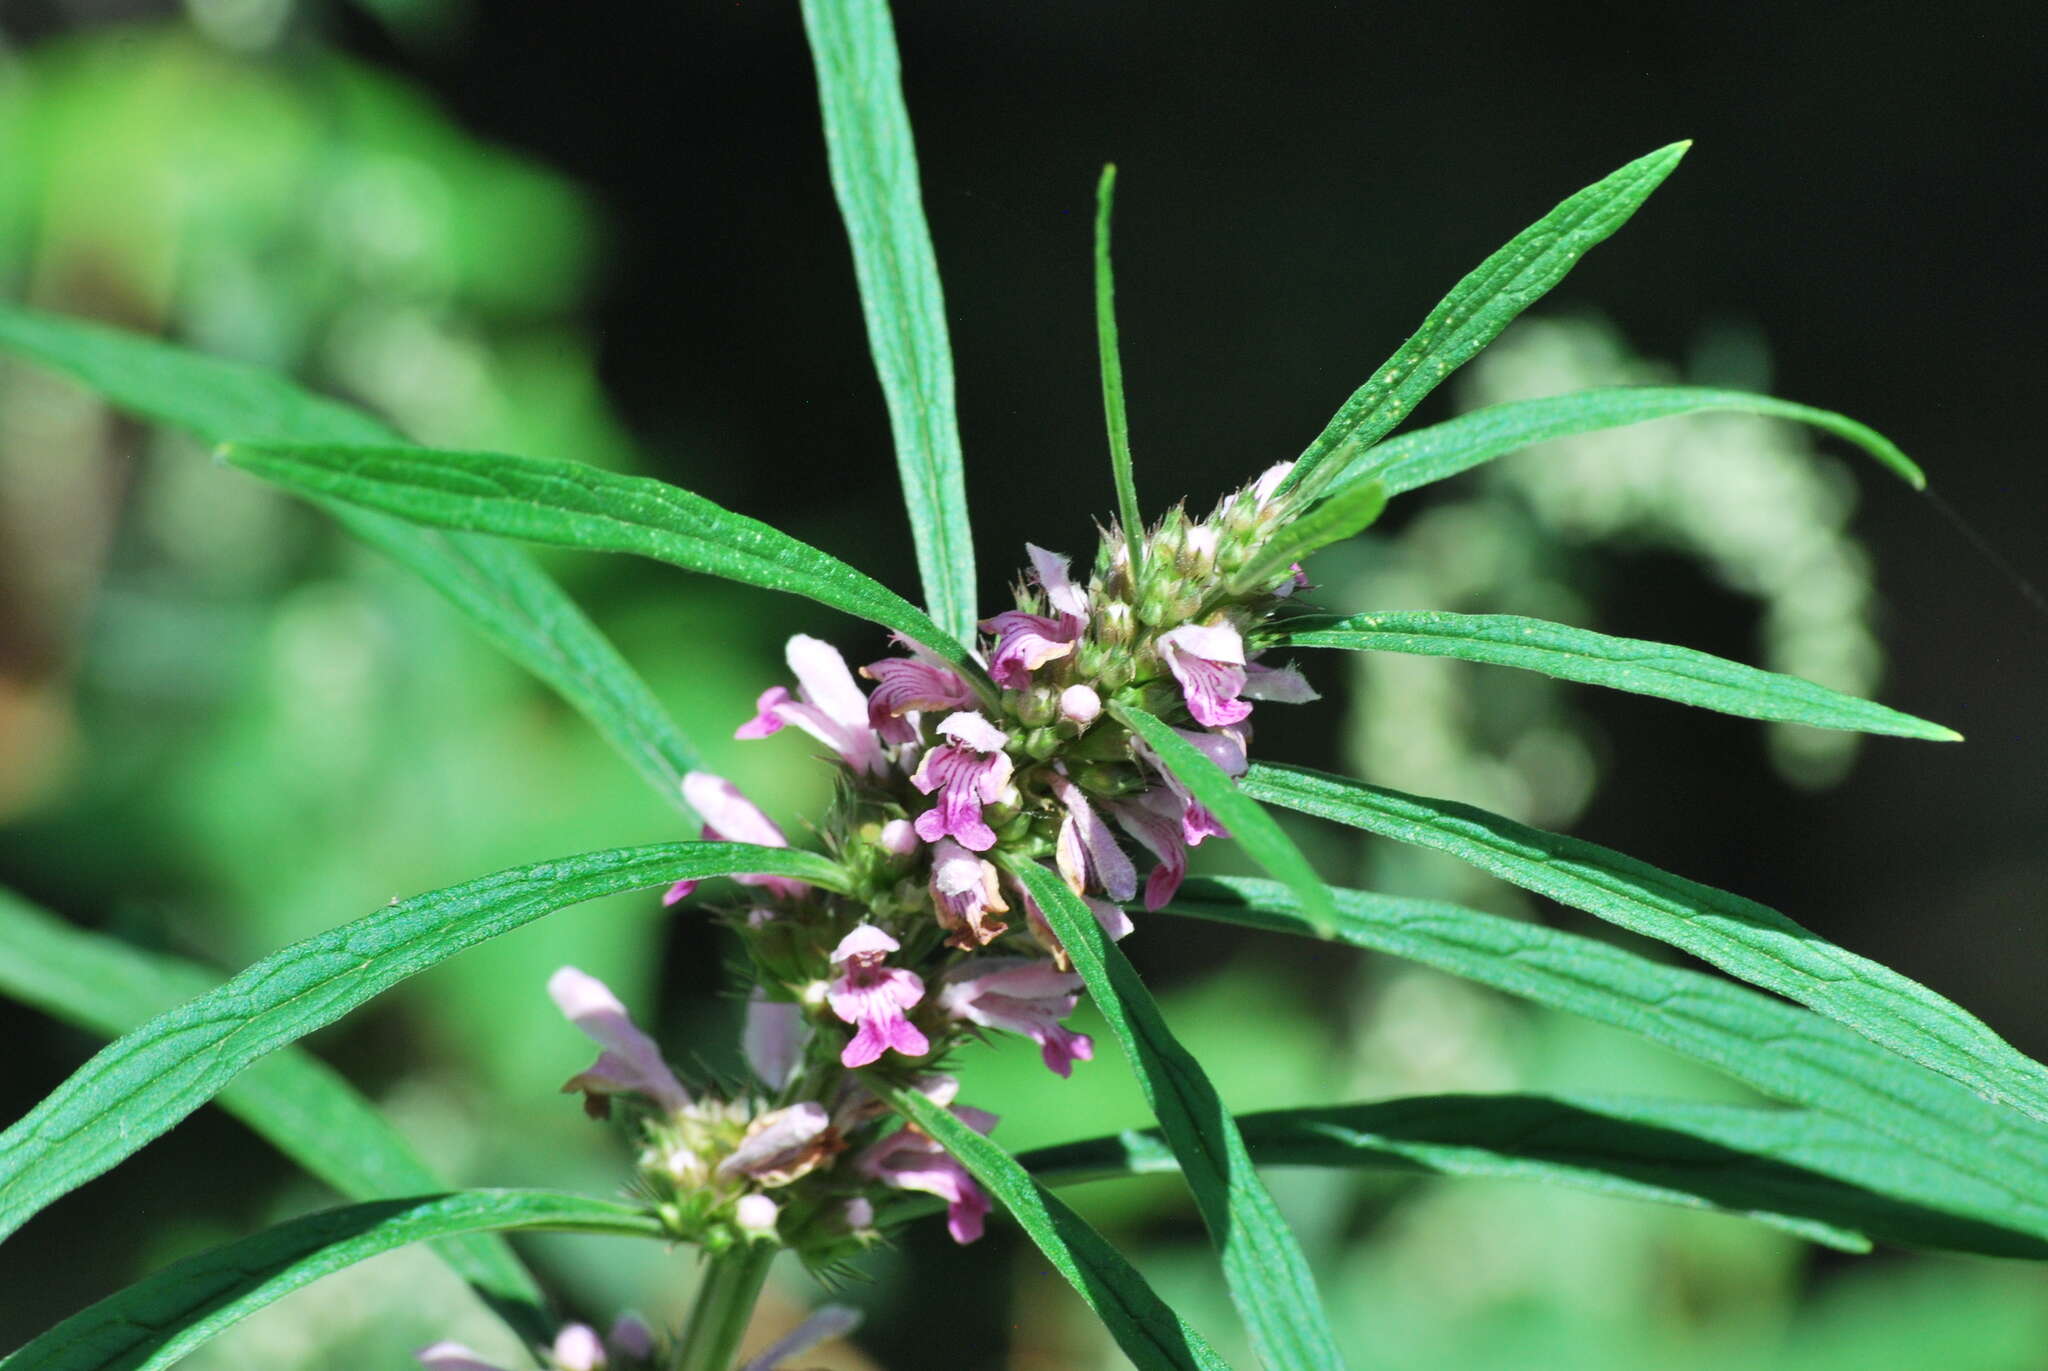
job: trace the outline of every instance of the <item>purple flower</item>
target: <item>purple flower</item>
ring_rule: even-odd
[[[1138,741],[1133,747],[1156,771],[1179,804],[1184,841],[1191,848],[1208,837],[1230,837],[1228,830],[1195,797],[1149,747]],[[1215,732],[1175,729],[1176,734],[1203,753],[1224,772],[1233,778],[1242,776],[1249,765],[1242,730],[1226,730]]]
[[[1117,902],[1131,899],[1136,891],[1135,871],[1129,857],[1121,850],[1107,824],[1097,815],[1080,786],[1057,772],[1050,777],[1051,786],[1066,810],[1058,835],[1056,853],[1058,868],[1069,886],[1078,894],[1085,892],[1091,877],[1097,888]]]
[[[739,1146],[714,1169],[719,1179],[749,1178],[767,1189],[787,1185],[817,1168],[843,1147],[823,1106],[807,1101],[759,1115],[750,1124]]]
[[[1049,605],[1062,616],[1085,621],[1089,613],[1087,592],[1070,581],[1068,558],[1028,543],[1026,549],[1040,587],[1045,591]]]
[[[1084,623],[1070,614],[1055,619],[1021,610],[1010,610],[982,622],[981,628],[997,635],[997,643],[989,660],[989,674],[996,683],[1009,689],[1027,689],[1031,683],[1030,673],[1049,662],[1073,653]]]
[[[1111,804],[1110,809],[1120,825],[1159,859],[1144,885],[1144,907],[1149,911],[1157,911],[1170,901],[1185,878],[1188,863],[1182,819],[1188,803],[1168,789],[1157,788]]]
[[[792,1002],[768,1000],[757,986],[748,1003],[743,1032],[743,1054],[759,1080],[772,1090],[778,1090],[790,1080],[801,1060],[804,1045],[809,1035],[801,1008]]]
[[[1078,975],[1060,970],[1053,962],[1029,958],[981,958],[960,965],[939,994],[939,1006],[952,1017],[1029,1037],[1039,1044],[1046,1066],[1061,1077],[1069,1077],[1073,1060],[1092,1060],[1093,1044],[1089,1036],[1073,1032],[1059,1022],[1075,1010],[1082,981]]]
[[[948,1203],[948,1230],[956,1242],[965,1245],[979,1239],[991,1202],[963,1166],[928,1137],[909,1124],[867,1148],[855,1161],[856,1169],[894,1188],[933,1194]],[[968,1106],[955,1106],[951,1112],[977,1131],[986,1135],[998,1121],[997,1116]]]
[[[593,1065],[564,1084],[563,1092],[583,1091],[589,1112],[600,1118],[607,1112],[607,1097],[620,1094],[641,1094],[671,1113],[689,1107],[692,1097],[668,1067],[657,1044],[633,1023],[622,1004],[602,982],[573,967],[563,966],[549,979],[548,990],[559,1009],[573,1024],[604,1049]]]
[[[862,924],[841,940],[830,958],[841,974],[828,987],[828,1001],[834,1013],[844,1022],[858,1025],[858,1032],[842,1051],[841,1063],[850,1069],[869,1065],[891,1048],[907,1056],[921,1056],[929,1052],[929,1041],[905,1016],[905,1012],[924,997],[923,981],[910,970],[882,966],[887,954],[900,948],[898,941],[873,925]]]
[[[911,782],[923,794],[938,792],[938,803],[915,820],[915,832],[929,843],[950,836],[967,848],[980,853],[994,846],[997,837],[981,816],[982,806],[1000,799],[1009,782],[1013,766],[1005,752],[1006,736],[977,712],[963,711],[949,716],[939,727],[939,732],[951,741],[924,754]]]
[[[785,687],[771,687],[758,698],[756,715],[735,731],[735,738],[750,739],[770,736],[791,723],[832,749],[855,773],[882,774],[886,765],[876,733],[869,723],[869,704],[840,653],[825,641],[798,634],[786,644],[786,662],[800,685],[794,697]]]
[[[913,724],[902,716],[915,711],[932,711],[964,708],[976,702],[973,690],[954,670],[919,658],[888,658],[862,667],[861,674],[878,683],[867,701],[868,723],[887,743],[900,744],[913,741],[918,736]]]
[[[771,847],[788,847],[787,839],[779,827],[747,799],[731,782],[706,772],[687,772],[682,782],[682,793],[689,804],[705,821],[701,836],[708,841],[732,841]],[[797,898],[811,888],[804,882],[780,876],[736,875],[734,880],[769,890],[784,898]],[[699,883],[694,878],[677,882],[664,894],[664,904],[672,905],[692,894]]]
[[[1246,685],[1245,657],[1242,639],[1237,630],[1227,625],[1202,625],[1188,623],[1159,636],[1157,641],[1162,657],[1182,688],[1189,711],[1198,722],[1211,728],[1241,723],[1251,712],[1252,706],[1238,698]]]
[[[950,838],[941,838],[933,848],[931,888],[939,924],[952,931],[947,943],[968,952],[991,942],[1007,930],[1007,925],[993,919],[992,915],[1007,912],[1009,907],[1001,896],[996,867]]]

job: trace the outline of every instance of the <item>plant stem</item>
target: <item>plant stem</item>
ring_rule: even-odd
[[[730,1371],[769,1268],[778,1249],[772,1243],[750,1243],[745,1247],[711,1258],[685,1327],[676,1371]]]

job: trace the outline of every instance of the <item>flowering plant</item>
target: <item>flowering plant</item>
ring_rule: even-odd
[[[369,416],[257,372],[24,309],[0,310],[0,344],[77,376],[116,405],[219,441],[226,462],[304,494],[424,578],[581,713],[701,829],[701,840],[580,854],[511,869],[403,901],[293,946],[124,1033],[0,1138],[0,1234],[100,1174],[265,1062],[265,1090],[231,1097],[281,1147],[355,1201],[184,1260],[66,1320],[7,1360],[7,1368],[165,1365],[232,1321],[331,1270],[426,1239],[555,1367],[732,1368],[769,1261],[785,1250],[826,1276],[937,1208],[955,1242],[975,1242],[998,1206],[1024,1228],[1140,1367],[1220,1367],[1211,1346],[1047,1187],[1059,1179],[1140,1171],[1170,1158],[1203,1214],[1253,1349],[1275,1369],[1345,1364],[1307,1262],[1252,1163],[1365,1167],[1394,1157],[1444,1171],[1515,1174],[1748,1214],[1842,1248],[1886,1241],[2035,1258],[2048,1252],[2048,1073],[1958,1006],[1750,901],[1491,813],[1253,758],[1256,711],[1318,698],[1295,650],[1412,652],[1509,665],[1752,717],[1934,741],[1956,734],[1884,707],[1695,652],[1506,616],[1327,612],[1305,568],[1316,551],[1365,530],[1390,498],[1545,439],[1715,408],[1801,420],[1854,444],[1918,487],[1920,471],[1880,435],[1840,415],[1766,397],[1697,387],[1628,387],[1514,403],[1391,437],[1420,401],[1642,206],[1687,150],[1663,147],[1570,197],[1471,272],[1295,460],[1267,466],[1204,514],[1142,515],[1127,438],[1109,275],[1110,175],[1099,189],[1095,263],[1103,388],[1118,512],[1087,560],[1030,545],[1011,608],[980,615],[943,312],[882,0],[806,0],[829,153],[890,414],[925,596],[922,609],[821,550],[674,486],[567,462],[413,447]],[[627,1202],[524,1189],[449,1192],[367,1104],[290,1044],[422,969],[570,904],[638,888],[726,925],[743,951],[747,1080],[685,1079],[601,981],[563,966],[545,992],[601,1053],[564,1087],[629,1135],[635,1180]],[[1718,1066],[1790,1108],[1702,1110],[1658,1101],[1393,1101],[1235,1118],[1164,1020],[1119,944],[1170,913],[1387,950],[1633,1032]],[[808,848],[716,774],[592,623],[508,539],[638,555],[819,601],[890,631],[850,663],[824,639],[800,634],[736,736],[804,735],[822,747],[837,783]],[[1324,883],[1261,801],[1438,851],[1700,957],[1773,996],[1555,930]],[[991,1032],[1026,1037],[1061,1077],[1100,1054],[1067,1019],[1092,997],[1160,1127],[1015,1157],[994,1140],[998,1115],[961,1098],[954,1057]],[[707,1261],[691,1318],[672,1333],[623,1313],[608,1335],[554,1321],[499,1231],[566,1228],[684,1244]],[[1189,849],[1232,839],[1273,879],[1190,880]],[[848,1325],[833,1306],[746,1365],[766,1371]],[[443,1371],[486,1364],[445,1341],[418,1356]]]

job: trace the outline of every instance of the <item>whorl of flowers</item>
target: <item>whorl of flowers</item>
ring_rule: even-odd
[[[827,749],[840,774],[836,798],[817,831],[849,876],[849,895],[778,876],[740,877],[748,896],[716,911],[744,941],[755,980],[744,1043],[755,1080],[745,1091],[690,1090],[606,988],[568,967],[549,986],[563,1012],[603,1047],[597,1062],[568,1082],[601,1115],[623,1096],[636,1119],[641,1180],[670,1231],[716,1251],[752,1241],[787,1244],[818,1265],[872,1240],[889,1190],[922,1191],[944,1201],[955,1240],[976,1239],[990,1202],[959,1164],[913,1127],[899,1124],[861,1078],[874,1073],[915,1088],[985,1133],[997,1118],[954,1101],[959,1083],[944,1068],[956,1045],[994,1030],[1025,1036],[1062,1077],[1095,1053],[1090,1037],[1065,1026],[1083,988],[1061,945],[1013,870],[1027,861],[1052,866],[1116,939],[1133,930],[1124,906],[1163,907],[1186,875],[1188,849],[1225,829],[1116,717],[1123,704],[1159,715],[1231,775],[1246,768],[1255,702],[1315,699],[1295,670],[1256,661],[1257,633],[1304,582],[1294,567],[1269,584],[1242,584],[1259,551],[1288,517],[1283,465],[1223,501],[1206,521],[1173,511],[1134,548],[1121,529],[1107,530],[1087,581],[1075,580],[1067,558],[1034,546],[1014,607],[981,623],[987,680],[972,680],[914,644],[854,671],[828,643],[798,635],[786,647],[792,682],[767,688],[736,736],[760,740],[794,726]],[[722,778],[692,772],[683,787],[709,838],[786,846],[783,830]],[[667,893],[671,904],[694,892],[687,881]]]

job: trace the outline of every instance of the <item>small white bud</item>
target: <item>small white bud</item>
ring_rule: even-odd
[[[879,844],[884,851],[897,856],[907,856],[916,852],[921,844],[910,821],[902,819],[894,819],[885,824],[880,831]]]
[[[1076,684],[1066,688],[1060,695],[1059,708],[1062,717],[1072,722],[1085,726],[1093,722],[1101,713],[1102,705],[1098,693],[1088,685]]]
[[[742,1230],[754,1237],[773,1237],[779,1212],[779,1205],[764,1194],[754,1193],[742,1197],[735,1205],[735,1221]]]

